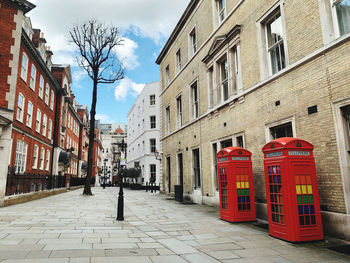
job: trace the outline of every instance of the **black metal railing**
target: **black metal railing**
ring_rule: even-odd
[[[70,180],[70,187],[80,186],[85,185],[85,180],[86,180],[85,176],[84,178],[71,177]]]
[[[35,192],[66,187],[66,176],[51,175],[39,174],[17,174],[10,172],[7,177],[6,192],[6,196]]]

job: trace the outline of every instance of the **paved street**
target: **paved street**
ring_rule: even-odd
[[[148,193],[141,191],[125,191],[125,222],[115,221],[117,188],[93,188],[94,197],[83,197],[81,189],[63,194],[23,204],[0,209],[0,263],[61,263],[65,262],[76,263],[139,262],[146,263],[150,262],[157,263],[164,262],[168,263],[195,262],[201,263],[212,262],[257,262],[261,263],[274,262],[278,263],[299,262],[350,262],[350,257],[334,253],[324,248],[325,242],[302,244],[294,245],[268,236],[266,230],[247,224],[233,224],[221,221],[215,208],[199,205],[186,205],[180,204],[161,195]]]

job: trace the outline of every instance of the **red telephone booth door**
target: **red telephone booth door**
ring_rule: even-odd
[[[229,182],[230,184],[228,177],[229,164],[227,163],[225,164],[220,164],[218,167],[219,177],[219,181],[220,201],[220,218],[224,220],[229,220],[232,216],[232,208],[229,201],[230,199],[229,192],[230,194],[229,187]]]

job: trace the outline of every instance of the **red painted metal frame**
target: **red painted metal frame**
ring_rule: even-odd
[[[269,235],[292,242],[300,242],[322,240],[323,234],[318,191],[314,156],[313,155],[313,145],[303,140],[287,137],[268,142],[262,149],[264,153],[264,164],[266,193],[268,213],[269,227]]]
[[[252,154],[248,151],[239,147],[229,147],[222,150],[217,153],[218,165],[218,178],[220,198],[220,219],[231,222],[238,222],[255,221],[256,219],[254,188],[251,156]]]

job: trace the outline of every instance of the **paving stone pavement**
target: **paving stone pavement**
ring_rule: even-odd
[[[239,263],[271,263],[350,262],[350,257],[332,252],[324,248],[326,242],[318,242],[303,244],[292,244],[270,237],[266,230],[255,227],[250,223],[233,224],[219,220],[218,208],[201,205],[184,205],[171,200],[167,196],[141,191],[125,190],[125,221],[121,222],[115,220],[118,188],[93,188],[94,196],[88,197],[81,195],[82,189],[22,204],[4,208],[0,208],[0,263],[105,263],[109,262],[146,263],[198,263],[230,262]]]

